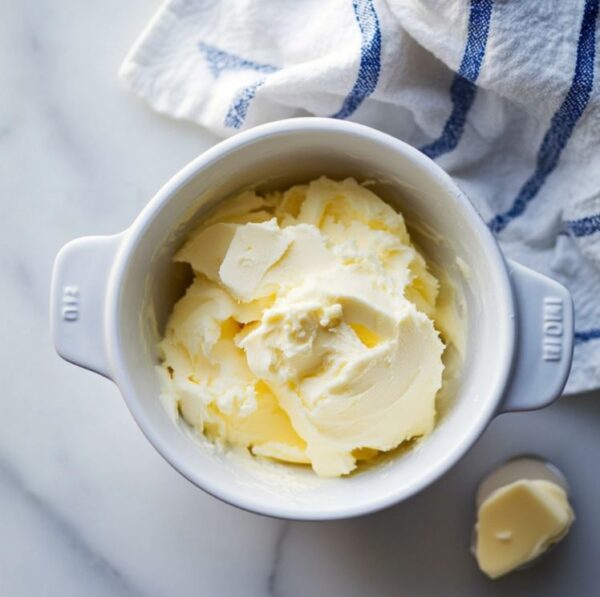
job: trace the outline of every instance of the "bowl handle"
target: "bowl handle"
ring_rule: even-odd
[[[574,336],[574,327],[573,304],[571,296],[567,289],[559,283],[517,263],[509,260],[507,264],[512,283],[517,309],[517,347],[512,378],[504,399],[500,406],[499,412],[506,412],[538,409],[547,406],[559,396],[566,382],[571,367]]]
[[[55,259],[52,276],[50,303],[50,319],[53,339],[56,350],[61,357],[70,362],[110,378],[110,369],[105,341],[105,303],[109,277],[116,253],[124,233],[112,236],[98,236],[78,238],[65,245],[60,251]]]

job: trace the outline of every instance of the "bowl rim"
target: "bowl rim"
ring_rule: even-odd
[[[198,156],[167,181],[141,211],[125,234],[116,255],[109,279],[106,297],[105,328],[106,347],[113,378],[120,390],[127,406],[144,435],[165,460],[193,484],[222,501],[253,513],[285,519],[312,521],[349,518],[376,512],[411,497],[445,474],[468,450],[483,432],[493,417],[508,387],[516,356],[517,324],[515,314],[515,301],[505,259],[496,241],[471,202],[441,167],[417,149],[392,136],[367,126],[351,122],[319,117],[303,117],[278,121],[258,126],[221,141]],[[185,186],[205,169],[213,165],[230,152],[275,136],[307,132],[334,132],[368,138],[403,156],[418,165],[442,186],[462,208],[463,214],[470,227],[474,229],[493,270],[496,291],[505,310],[505,319],[509,324],[505,330],[505,340],[500,362],[496,363],[496,379],[493,385],[494,391],[485,397],[486,407],[480,415],[478,422],[450,453],[446,454],[419,479],[385,495],[372,497],[357,504],[341,504],[334,509],[306,510],[298,505],[274,507],[252,499],[225,483],[220,483],[183,464],[177,452],[148,420],[141,401],[137,399],[132,379],[121,355],[121,292],[130,257],[145,233],[166,204]]]

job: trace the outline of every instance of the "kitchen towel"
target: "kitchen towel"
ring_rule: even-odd
[[[600,98],[596,49],[599,0],[549,0],[542,2],[511,0],[194,0],[170,0],[162,6],[122,65],[120,74],[124,81],[156,110],[175,117],[189,119],[222,136],[274,119],[309,114],[363,122],[392,134],[416,146],[442,166],[470,196],[509,257],[562,281],[572,292],[576,307],[576,354],[567,393],[600,387]]]

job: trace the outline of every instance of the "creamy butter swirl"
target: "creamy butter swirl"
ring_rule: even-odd
[[[357,461],[431,432],[435,423],[435,400],[442,383],[444,345],[434,323],[439,284],[420,253],[412,246],[402,215],[353,179],[338,181],[323,178],[264,196],[248,191],[227,202],[191,236],[174,259],[191,264],[196,278],[174,308],[161,343],[166,400],[186,421],[217,443],[241,446],[258,455],[284,461],[310,464],[319,476],[341,476],[355,469]]]

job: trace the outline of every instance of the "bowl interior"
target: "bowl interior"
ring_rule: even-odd
[[[508,280],[499,251],[482,221],[447,176],[419,152],[388,136],[357,125],[317,119],[303,119],[261,127],[227,141],[206,153],[169,182],[134,223],[123,251],[113,332],[121,353],[114,375],[139,425],[162,454],[188,478],[211,493],[231,503],[261,513],[301,519],[337,518],[369,512],[408,497],[439,476],[471,446],[492,416],[506,384],[511,365],[513,342],[512,300]],[[319,479],[306,467],[270,463],[232,452],[222,453],[169,419],[159,400],[159,386],[154,367],[158,362],[155,346],[172,307],[191,279],[187,265],[174,266],[170,260],[197,222],[221,200],[246,187],[283,188],[321,176],[375,180],[374,191],[404,214],[414,239],[430,260],[448,275],[465,305],[466,353],[459,381],[433,433],[410,450],[404,450],[343,479]]]

